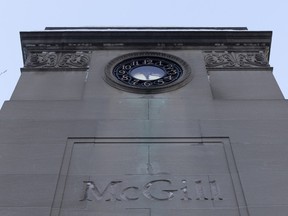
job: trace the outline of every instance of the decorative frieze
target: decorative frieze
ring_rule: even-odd
[[[33,53],[29,53],[25,63],[25,67],[28,68],[86,68],[89,66],[90,56],[88,52],[79,52],[67,53],[45,52],[31,52]]]
[[[255,52],[249,52],[245,53],[241,52],[231,52],[223,51],[219,52],[213,51],[209,53],[205,52],[204,57],[207,69],[208,68],[241,68],[262,67],[269,67],[269,64],[266,56],[263,51]]]

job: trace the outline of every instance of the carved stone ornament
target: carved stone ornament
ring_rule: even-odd
[[[27,58],[25,63],[25,67],[34,68],[87,68],[89,65],[90,58],[89,53],[81,52],[67,53],[45,52],[34,52],[29,54]]]
[[[211,68],[241,68],[262,67],[269,67],[269,64],[267,58],[264,53],[265,52],[259,51],[261,52],[246,53],[226,52],[228,51],[222,52],[215,52],[205,53],[204,60],[205,58],[206,67]]]
[[[30,53],[30,54],[26,60],[25,67],[55,67],[57,62],[57,54],[54,52],[42,52],[40,53]]]

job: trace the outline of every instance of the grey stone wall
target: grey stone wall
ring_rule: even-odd
[[[21,33],[24,63],[21,76],[10,101],[5,102],[0,114],[0,215],[42,216],[149,215],[249,216],[287,215],[288,206],[287,169],[288,162],[287,131],[287,104],[274,78],[268,61],[271,36],[270,32],[231,31],[143,32],[122,32],[92,32],[73,31],[64,33],[60,31],[26,32]],[[126,54],[139,51],[160,52],[173,55],[184,60],[191,67],[192,79],[186,85],[173,91],[154,94],[142,94],[123,91],[109,85],[105,80],[105,68],[113,58]]]

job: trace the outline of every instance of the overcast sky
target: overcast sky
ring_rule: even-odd
[[[270,58],[270,64],[274,69],[274,75],[285,97],[288,98],[288,66],[287,55],[288,45],[287,41],[288,29],[288,3],[284,0],[276,0],[272,1],[264,0],[243,0],[239,1],[225,0],[147,0],[143,1],[135,0],[84,0],[80,1],[72,0],[53,0],[45,1],[27,0],[23,1],[19,0],[1,0],[0,4],[1,14],[0,25],[1,23],[0,46],[0,108],[4,100],[9,100],[15,86],[20,75],[20,69],[23,65],[20,43],[19,31],[36,31],[43,30],[48,26],[82,27],[89,26],[169,26],[173,27],[177,26],[192,27],[248,27],[249,30],[269,30],[273,31],[273,36],[271,53]]]

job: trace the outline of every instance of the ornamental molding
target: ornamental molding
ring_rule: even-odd
[[[25,62],[25,68],[87,68],[89,67],[90,57],[90,53],[88,52],[68,52],[70,53],[65,52],[61,53],[55,52],[29,52]]]
[[[257,68],[266,67],[264,68],[270,67],[267,56],[263,51],[255,52],[239,52],[217,51],[209,51],[211,52],[206,52],[204,53],[204,57],[205,63],[207,68]]]
[[[167,47],[167,48],[192,47],[203,47],[203,43],[199,44],[192,43],[188,41],[170,42],[167,41],[159,43],[160,42],[147,42],[147,41],[135,43],[136,42],[131,41],[123,43],[116,42],[112,42],[84,43],[28,43],[23,46],[24,49],[31,50],[43,50],[47,51],[52,50],[56,50],[60,51],[65,50],[96,50],[100,48],[105,49],[113,48],[117,47],[118,48],[133,47],[138,46],[136,47],[146,46],[144,47],[151,46],[156,48],[158,47],[163,48]],[[269,49],[270,45],[267,43],[240,43],[236,42],[234,43],[230,42],[228,43],[211,43],[207,46],[217,48],[226,47],[230,47],[232,46],[236,48],[265,48]]]

